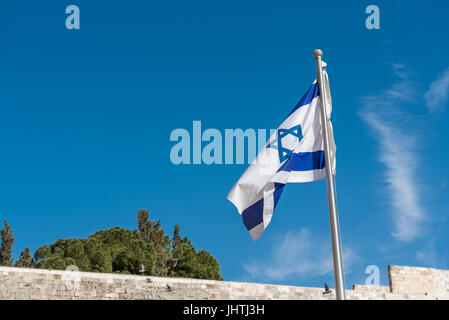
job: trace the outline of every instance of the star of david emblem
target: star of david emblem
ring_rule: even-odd
[[[279,154],[280,163],[281,163],[289,157],[293,151],[287,148],[282,145],[282,139],[289,135],[291,135],[298,138],[298,144],[302,139],[303,137],[301,127],[299,124],[289,129],[278,129],[276,138],[267,146],[270,148],[277,149]]]

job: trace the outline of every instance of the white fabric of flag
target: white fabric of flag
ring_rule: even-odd
[[[316,80],[310,88],[270,138],[264,147],[231,190],[227,197],[236,207],[241,215],[243,221],[253,240],[257,240],[262,234],[270,222],[277,203],[284,188],[287,183],[295,183],[317,181],[326,177],[324,145],[322,130],[320,89]],[[323,70],[323,85],[327,100],[326,111],[330,146],[332,169],[335,174],[335,154],[336,150],[330,118],[332,107],[328,77],[326,70]]]

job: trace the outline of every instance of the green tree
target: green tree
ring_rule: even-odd
[[[174,229],[172,241],[172,248],[175,248],[177,244],[181,242],[182,241],[180,235],[180,229],[178,225],[176,224],[174,227]]]
[[[37,249],[34,255],[36,268],[63,270],[72,265],[76,265],[81,271],[90,271],[89,266],[85,264],[85,260],[81,253],[77,252],[79,249],[80,241],[82,244],[83,239],[59,239],[51,245],[45,245]]]
[[[42,263],[49,258],[48,257],[53,253],[51,253],[51,249],[49,245],[46,245],[42,246],[35,251],[34,256],[35,262],[37,267],[39,267],[41,263]]]
[[[64,257],[73,259],[75,265],[82,271],[91,271],[90,261],[86,252],[85,249],[86,240],[77,238],[71,239],[63,240],[63,243],[61,249],[65,250],[63,254]]]
[[[99,272],[110,273],[113,271],[112,264],[112,256],[109,249],[107,247],[101,240],[93,238],[89,238],[85,244],[85,251],[89,260],[90,264],[90,271],[95,272]]]
[[[214,257],[204,250],[197,251],[187,237],[181,238],[179,225],[175,225],[172,239],[164,233],[160,221],[149,220],[149,210],[137,210],[137,229],[133,231],[117,227],[105,230],[101,230],[91,235],[86,239],[60,239],[49,245],[44,245],[36,250],[34,256],[34,265],[26,252],[22,252],[20,260],[15,264],[19,266],[32,265],[37,268],[58,269],[64,270],[71,265],[77,266],[80,271],[103,272],[115,272],[131,274],[148,274],[152,275],[222,280],[219,263]]]
[[[138,238],[135,232],[117,227],[111,229],[99,231],[89,237],[90,240],[94,239],[100,241],[109,252],[111,258],[112,270],[114,272],[128,273],[135,274],[140,274],[142,264],[147,274],[154,274],[156,261],[156,251],[153,245]]]
[[[216,259],[205,250],[201,250],[197,253],[192,244],[188,241],[182,241],[176,245],[176,246],[173,250],[173,257],[177,264],[172,268],[171,276],[175,277],[192,278],[218,280],[223,280],[221,275],[219,263]]]
[[[193,278],[197,278],[197,274],[196,271],[198,263],[197,260],[197,254],[195,249],[190,243],[186,242],[179,242],[173,250],[173,258],[176,262],[176,264],[171,271],[171,275],[174,277]]]
[[[0,265],[5,266],[12,266],[12,248],[14,241],[14,236],[12,230],[8,224],[7,220],[5,220],[3,229],[0,232],[1,236],[0,257]]]
[[[164,234],[164,229],[161,228],[161,224],[160,220],[154,221],[149,219],[149,210],[145,210],[139,209],[137,213],[137,220],[138,228],[136,231],[138,238],[150,244],[155,248],[156,252],[156,261],[155,268],[152,273],[157,276],[167,276],[169,272],[170,264],[171,266],[170,239],[168,236]]]
[[[204,250],[200,250],[197,254],[197,267],[196,271],[197,273],[196,278],[204,279],[223,280],[221,275],[220,268],[218,261],[210,254]]]
[[[156,255],[154,247],[150,244],[140,239],[136,236],[135,232],[117,227],[99,231],[93,234],[86,239],[60,239],[50,245],[45,245],[36,250],[35,254],[36,266],[40,268],[65,270],[68,266],[73,265],[77,266],[80,271],[101,272],[115,272],[133,274],[140,274],[142,264],[149,275],[153,272],[156,259]]]
[[[19,260],[15,262],[15,267],[30,268],[31,268],[34,266],[34,262],[33,258],[30,253],[30,249],[29,248],[25,248],[20,254],[19,256]]]

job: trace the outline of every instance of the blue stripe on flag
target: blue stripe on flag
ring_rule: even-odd
[[[287,161],[280,167],[278,171],[306,171],[318,169],[321,169],[325,167],[325,163],[324,150],[319,150],[321,151],[298,153],[292,153]]]
[[[263,222],[263,203],[264,199],[263,198],[258,201],[246,209],[242,212],[242,218],[243,222],[248,230],[250,230],[259,224]]]
[[[252,229],[256,226],[263,222],[263,212],[264,200],[263,198],[258,201],[246,209],[242,213],[242,219],[248,231]],[[276,207],[278,201],[285,185],[280,183],[275,183],[275,190],[273,195],[274,201],[274,207]]]
[[[274,208],[275,208],[285,185],[286,184],[276,183],[275,184],[275,191],[273,196],[274,198]]]
[[[306,93],[297,104],[293,109],[288,115],[286,118],[287,118],[298,109],[303,106],[306,105],[310,104],[313,99],[319,95],[319,86],[317,82],[313,84],[312,85]]]

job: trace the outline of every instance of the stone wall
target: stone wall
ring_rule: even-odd
[[[431,299],[442,299],[446,300],[449,299],[449,270],[441,270],[437,269],[416,267],[396,266],[393,265],[388,267],[389,280],[391,293],[392,292],[400,294],[423,295]]]
[[[0,267],[0,299],[153,299],[231,299],[287,299],[310,300],[329,300],[336,299],[333,290],[331,294],[323,294],[323,288],[313,288],[238,282],[205,280],[112,274],[93,273],[69,271]],[[449,271],[424,268],[389,266],[390,287],[356,285],[350,290],[345,291],[348,299],[389,299],[449,299]]]

